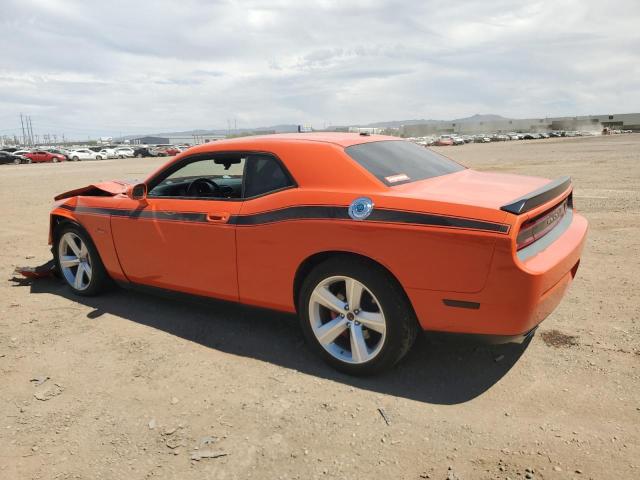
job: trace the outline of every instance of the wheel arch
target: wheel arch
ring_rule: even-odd
[[[410,307],[415,317],[415,310],[409,297],[402,284],[394,273],[388,267],[376,260],[368,256],[361,254],[348,251],[334,250],[314,253],[301,262],[297,269],[294,277],[293,290],[293,302],[297,312],[298,308],[298,301],[302,284],[307,275],[317,266],[331,258],[338,257],[352,258],[370,264],[371,266],[380,270],[387,274],[397,285],[404,296],[408,306]]]
[[[71,223],[76,225],[81,228],[83,228],[81,224],[69,213],[65,212],[58,212],[50,214],[50,221],[48,243],[49,245],[53,245],[54,237],[54,232],[61,224],[66,223]]]

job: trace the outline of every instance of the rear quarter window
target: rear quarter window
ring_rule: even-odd
[[[391,140],[387,141],[371,142],[351,146],[344,149],[348,155],[387,186],[393,186],[426,179],[460,171],[465,169],[465,167],[431,150],[408,141],[398,140]]]

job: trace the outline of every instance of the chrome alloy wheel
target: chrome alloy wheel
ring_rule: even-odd
[[[68,232],[63,235],[58,244],[58,256],[61,272],[68,283],[77,290],[81,291],[86,290],[91,282],[92,274],[92,270],[91,259],[86,244],[79,236],[72,232]]]
[[[386,337],[386,320],[379,302],[370,290],[361,282],[346,276],[332,276],[319,283],[312,292],[309,302],[309,317],[314,335],[325,350],[338,360],[353,364],[360,364],[370,361],[380,353]]]

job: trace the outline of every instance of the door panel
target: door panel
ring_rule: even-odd
[[[241,201],[153,198],[141,202],[125,198],[118,206],[119,210],[111,219],[114,242],[123,271],[131,282],[190,293],[237,301],[238,291],[236,264],[235,226],[228,223],[230,216],[239,213]]]

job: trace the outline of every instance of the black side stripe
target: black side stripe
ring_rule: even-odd
[[[229,222],[241,226],[250,226],[292,220],[333,219],[336,220],[346,220],[350,219],[347,207],[328,206],[295,206],[267,212],[248,215],[234,215],[230,217]]]
[[[365,221],[370,222],[399,223],[480,230],[502,233],[507,233],[510,225],[464,218],[395,210],[375,209]],[[228,222],[243,226],[249,226],[291,220],[318,219],[331,219],[350,220],[347,206],[299,206],[250,215],[233,215]]]
[[[379,209],[373,211],[368,220],[395,223],[407,223],[421,225],[481,230],[502,233],[508,233],[510,225],[472,219],[421,213]]]
[[[466,229],[500,233],[508,233],[510,225],[472,219],[432,214],[383,209],[375,209],[364,222],[398,223],[405,224]],[[248,215],[231,215],[227,224],[242,226],[253,226],[293,220],[314,220],[318,219],[339,220],[350,220],[347,206],[295,206],[272,211]],[[61,205],[60,207],[80,213],[136,218],[203,223],[207,223],[207,215],[203,213],[113,209],[109,208]]]
[[[146,210],[131,210],[115,209],[95,207],[81,207],[75,207],[75,211],[79,213],[85,213],[103,215],[109,215],[121,217],[138,218],[176,221],[191,222],[207,222],[207,217],[205,213],[183,212],[150,211]]]

